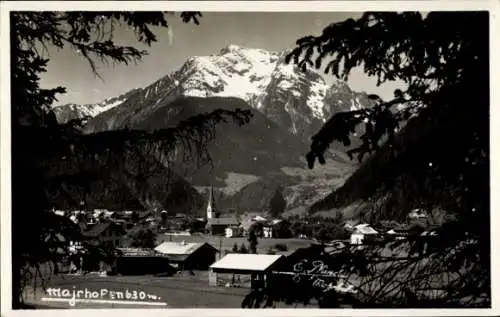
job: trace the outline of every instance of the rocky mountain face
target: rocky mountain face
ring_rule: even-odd
[[[297,188],[307,194],[307,202],[324,197],[325,193],[338,183],[337,170],[352,170],[350,163],[344,159],[336,160],[332,178],[326,182],[325,175],[307,171],[303,156],[309,146],[309,137],[316,133],[330,116],[338,112],[353,110],[369,106],[371,102],[365,93],[352,91],[346,83],[338,80],[330,84],[314,71],[303,72],[295,66],[286,64],[284,60],[286,52],[272,52],[229,45],[216,54],[208,56],[195,56],[188,59],[179,70],[160,79],[145,88],[138,88],[95,105],[70,105],[58,106],[54,110],[59,121],[66,122],[72,119],[90,116],[84,128],[86,134],[127,128],[131,129],[152,130],[174,126],[188,117],[220,108],[232,109],[239,108],[251,108],[255,115],[249,125],[241,127],[231,124],[223,124],[218,127],[216,139],[209,147],[213,165],[196,168],[185,162],[174,167],[176,173],[198,188],[213,185],[225,193],[223,206],[245,205],[249,208],[263,209],[267,202],[263,197],[271,196],[276,186],[285,185],[285,193],[293,202],[294,208],[301,204],[302,198],[297,196]],[[299,176],[283,172],[283,167],[296,169]],[[244,184],[239,192],[232,190],[236,183]],[[255,197],[259,197],[261,203],[255,206]],[[243,198],[248,203],[240,203]]]
[[[366,94],[352,91],[346,83],[339,80],[335,81],[332,85],[328,85],[320,75],[313,71],[302,72],[294,65],[285,63],[284,59],[286,52],[270,52],[265,50],[246,48],[230,44],[217,54],[208,56],[196,56],[188,59],[179,70],[162,78],[145,88],[137,88],[121,96],[109,99],[99,104],[78,106],[73,104],[55,107],[56,115],[63,120],[89,115],[95,118],[87,124],[86,132],[96,132],[134,126],[137,121],[142,121],[158,108],[180,97],[235,97],[243,99],[253,108],[263,113],[266,117],[280,126],[286,128],[291,134],[308,137],[315,133],[330,116],[337,112],[357,109],[368,106],[370,102]]]
[[[189,162],[179,160],[173,167],[177,172],[195,185],[207,186],[212,184],[222,186],[229,173],[263,176],[270,172],[279,171],[281,167],[286,166],[301,167],[305,164],[301,161],[301,157],[309,145],[301,139],[290,134],[258,111],[254,111],[254,115],[249,124],[243,126],[239,126],[230,122],[218,125],[214,141],[209,144],[209,152],[213,163],[199,167],[195,161]],[[229,97],[181,97],[170,103],[157,106],[149,115],[136,120],[130,128],[135,129],[153,131],[157,129],[176,126],[181,121],[198,114],[210,112],[219,108],[226,109],[250,109],[249,105],[241,99]]]

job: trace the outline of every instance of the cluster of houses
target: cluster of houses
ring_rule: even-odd
[[[112,255],[106,256],[92,257],[85,254],[80,254],[69,262],[68,272],[80,274],[86,272],[100,272],[101,274],[140,275],[164,275],[169,276],[177,272],[181,271],[207,270],[216,260],[216,256],[219,251],[209,243],[193,243],[165,241],[153,248],[127,248],[117,247]]]
[[[282,219],[272,219],[270,220],[258,215],[253,217],[249,216],[243,219],[234,217],[216,218],[207,218],[206,233],[213,235],[222,235],[228,238],[242,237],[247,235],[250,228],[253,224],[258,224],[261,229],[260,238],[271,238],[276,237],[274,233],[276,225],[277,225],[283,221]]]
[[[116,251],[111,257],[89,260],[78,259],[79,263],[75,264],[73,259],[72,271],[84,270],[105,271],[121,274],[171,274],[178,271],[206,270],[210,268],[221,271],[229,270],[227,266],[224,270],[220,263],[213,266],[217,256],[221,251],[208,243],[195,243],[164,241],[150,249],[130,248],[123,244],[123,239],[129,229],[138,223],[165,228],[162,219],[168,219],[169,225],[184,223],[189,220],[191,227],[207,234],[229,238],[245,236],[253,225],[258,225],[260,238],[280,238],[276,227],[284,223],[282,219],[267,219],[258,214],[248,215],[241,217],[222,217],[215,207],[214,198],[212,190],[208,201],[205,218],[194,218],[181,215],[170,216],[164,211],[156,215],[134,211],[115,212],[106,210],[95,210],[91,212],[78,211],[70,212],[54,211],[57,215],[66,217],[80,226],[84,238],[89,245],[100,246],[108,246]],[[437,234],[430,228],[425,229],[416,225],[411,226],[390,228],[376,227],[366,223],[358,223],[347,221],[344,227],[349,233],[349,239],[341,242],[344,244],[361,245],[388,239],[405,239],[412,235],[422,235],[432,236]],[[414,210],[407,216],[412,219],[420,219],[428,217],[423,210]],[[77,254],[82,247],[80,243],[68,242],[71,253]],[[239,255],[228,254],[225,258],[229,257],[236,259]],[[259,261],[264,257],[253,257],[254,261]],[[177,232],[162,232],[166,234],[181,234]],[[232,268],[234,272],[243,271]],[[182,234],[190,235],[186,230]]]
[[[90,260],[88,255],[83,257],[86,259],[78,259],[71,267],[70,271],[115,271],[120,274],[132,274],[144,272],[137,267],[148,267],[150,271],[161,270],[165,269],[169,272],[177,270],[192,270],[207,269],[209,265],[215,262],[216,255],[220,250],[207,243],[192,243],[165,241],[148,251],[129,247],[124,241],[128,231],[138,224],[148,227],[161,228],[155,232],[170,235],[191,235],[187,230],[182,231],[178,229],[189,222],[189,228],[212,235],[224,236],[228,238],[244,236],[253,224],[260,224],[262,238],[273,238],[273,226],[281,220],[268,220],[260,216],[247,217],[243,219],[234,217],[221,217],[215,207],[212,191],[206,210],[206,218],[194,218],[179,214],[165,217],[165,210],[156,215],[138,211],[110,211],[105,209],[89,211],[68,211],[52,210],[55,214],[69,219],[79,226],[86,245],[105,247],[116,250],[111,265],[109,259]],[[59,239],[68,247],[71,254],[80,254],[83,247],[81,242],[65,241],[62,235]],[[167,219],[169,227],[165,228],[163,218]]]
[[[224,236],[227,238],[239,237],[246,236],[252,225],[257,224],[262,229],[260,237],[263,238],[273,238],[273,233],[275,226],[282,222],[282,219],[267,219],[258,214],[254,215],[248,215],[244,217],[228,216],[230,217],[221,217],[219,211],[216,209],[213,192],[213,187],[210,192],[206,213],[206,224],[205,229],[206,233],[213,235]]]
[[[415,209],[408,214],[408,219],[417,221],[418,222],[411,223],[404,225],[400,225],[393,227],[381,226],[375,227],[367,223],[358,223],[351,221],[347,221],[344,226],[350,233],[349,243],[353,245],[358,245],[367,244],[378,241],[391,240],[404,240],[411,236],[433,237],[438,235],[436,230],[436,226],[432,226],[428,225],[424,226],[419,224],[418,220],[427,219],[428,217],[427,213],[423,210],[419,209]]]
[[[136,224],[130,219],[132,212],[113,212],[105,210],[97,210],[93,212],[76,211],[70,212],[53,211],[58,215],[66,217],[79,225],[83,237],[89,245],[98,246],[107,246],[113,248],[119,248],[123,247],[124,238],[131,227]],[[210,203],[207,214],[207,219],[190,219],[191,222],[197,224],[201,231],[213,235],[223,236],[229,238],[234,237],[238,237],[246,235],[251,225],[257,223],[261,225],[263,238],[273,238],[273,225],[279,223],[279,220],[269,221],[262,217],[258,216],[245,219],[243,221],[233,217],[229,218],[215,218],[211,212]],[[145,214],[138,221],[144,224],[153,226],[157,224],[158,220]],[[177,215],[170,218],[170,222],[175,223],[187,220],[184,215]],[[192,235],[187,231],[179,232],[162,232],[166,235]],[[76,252],[81,245],[73,242],[69,242],[71,250]]]

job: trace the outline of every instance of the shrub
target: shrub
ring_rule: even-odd
[[[140,248],[154,248],[156,244],[156,234],[149,228],[141,227],[137,227],[127,233],[125,240],[128,240],[129,247]]]
[[[248,250],[246,246],[244,245],[246,244],[241,244],[241,245],[238,252],[243,254],[247,254],[248,252]]]

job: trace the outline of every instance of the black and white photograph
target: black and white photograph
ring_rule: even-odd
[[[496,1],[477,1],[478,8],[431,9],[426,7],[407,9],[351,9],[346,1],[342,10],[322,10],[312,1],[284,1],[280,10],[258,9],[259,1],[242,3],[233,12],[229,3],[194,4],[166,1],[149,6],[147,2],[117,2],[112,6],[84,0],[79,6],[61,2],[36,9],[13,2],[2,4],[2,290],[3,311],[62,309],[194,309],[383,309],[393,316],[392,309],[475,309],[478,315],[494,310],[494,230],[492,176],[493,125],[492,10],[498,8]],[[301,2],[301,11],[289,9]],[[309,4],[317,10],[306,11]]]

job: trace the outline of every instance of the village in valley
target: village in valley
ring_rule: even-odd
[[[69,220],[79,226],[84,242],[69,241],[60,235],[60,249],[70,249],[70,255],[61,257],[56,271],[77,280],[83,286],[88,278],[95,282],[102,279],[102,285],[114,284],[113,278],[134,283],[139,279],[159,278],[163,283],[175,285],[180,282],[195,283],[193,293],[205,288],[212,289],[238,289],[242,297],[253,290],[261,289],[273,281],[273,277],[282,274],[302,274],[296,267],[297,255],[303,260],[301,253],[316,246],[330,254],[344,250],[362,250],[365,246],[383,245],[390,241],[413,239],[435,239],[438,235],[425,210],[417,209],[409,212],[405,223],[385,222],[374,224],[351,220],[316,219],[312,217],[268,217],[269,212],[247,213],[237,217],[217,209],[212,187],[209,193],[204,217],[191,217],[184,214],[170,215],[166,209],[159,212],[94,210],[90,211],[81,210],[69,211],[53,210],[54,214]],[[312,286],[325,290],[333,289],[341,293],[356,293],[352,284],[341,278],[342,274],[322,263],[319,268],[315,263],[309,272],[316,272],[321,282],[313,282]],[[105,254],[88,252],[89,246],[109,251]],[[201,307],[211,307],[208,303],[200,303]]]

